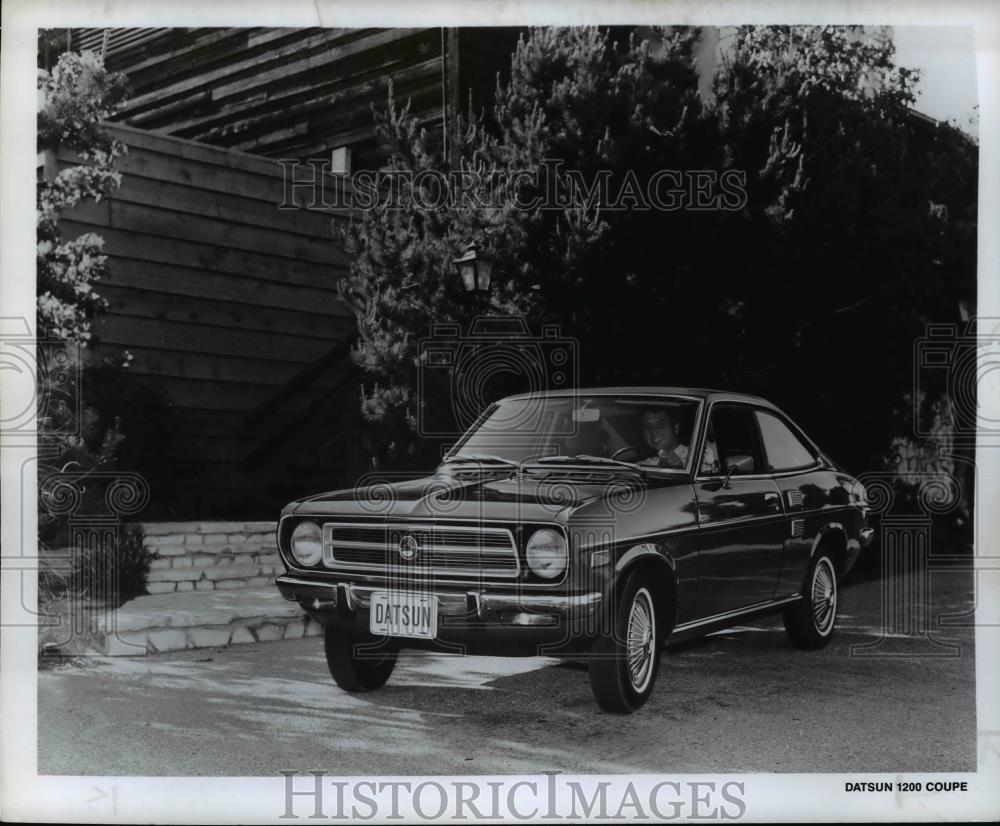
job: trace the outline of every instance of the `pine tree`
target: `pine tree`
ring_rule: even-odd
[[[928,145],[909,113],[917,74],[895,64],[890,40],[862,36],[854,27],[745,27],[736,31],[733,47],[718,58],[706,90],[699,91],[699,30],[683,28],[650,29],[620,37],[615,29],[534,29],[517,44],[508,83],[498,84],[494,111],[453,123],[447,157],[437,131],[421,132],[403,107],[391,104],[378,123],[393,170],[480,173],[474,192],[484,196],[499,179],[515,179],[492,210],[464,204],[425,208],[426,198],[402,197],[400,208],[363,211],[348,233],[356,257],[345,287],[360,324],[356,359],[363,371],[365,419],[390,447],[386,459],[415,458],[420,405],[450,403],[442,393],[418,396],[419,341],[437,321],[465,325],[475,311],[455,283],[448,264],[472,240],[496,260],[496,312],[560,322],[564,334],[578,339],[581,378],[585,383],[723,386],[764,395],[813,420],[812,432],[853,467],[875,467],[895,435],[910,426],[893,411],[904,407],[912,379],[912,346],[928,320],[975,303],[975,147],[944,130]],[[545,167],[573,175],[588,185],[604,175],[609,195],[632,208],[619,210],[575,187],[559,206],[523,206],[545,192],[518,174]],[[692,209],[694,176],[701,170],[736,175],[746,197],[709,210]],[[643,185],[665,169],[678,172],[683,209],[646,208],[629,200],[630,185]],[[863,389],[874,409],[863,431],[845,434],[835,410]]]
[[[355,257],[343,290],[354,305],[360,334],[355,359],[363,374],[362,411],[394,461],[413,454],[419,406],[448,401],[416,396],[420,338],[430,333],[432,323],[454,322],[464,329],[481,308],[469,303],[452,277],[450,264],[472,240],[494,263],[493,311],[533,320],[553,315],[580,328],[593,323],[593,312],[578,296],[611,285],[596,264],[612,224],[622,222],[622,216],[605,217],[601,205],[575,190],[556,205],[546,202],[536,182],[519,177],[551,161],[580,172],[585,181],[602,169],[611,172],[611,189],[617,189],[635,156],[637,142],[662,139],[655,122],[678,130],[693,116],[696,81],[691,61],[681,47],[693,37],[689,31],[670,36],[677,45],[666,61],[653,59],[645,43],[630,39],[625,45],[612,41],[607,32],[595,28],[539,29],[520,41],[513,56],[511,81],[499,86],[493,116],[457,117],[451,125],[447,158],[437,132],[424,130],[390,97],[387,113],[376,113],[379,131],[393,170],[408,173],[412,181],[423,171],[457,174],[474,183],[463,197],[432,210],[421,207],[434,196],[404,187],[397,194],[401,207],[364,210],[346,232],[346,244]],[[526,209],[521,206],[537,200],[539,205]]]

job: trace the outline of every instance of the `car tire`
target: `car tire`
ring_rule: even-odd
[[[363,638],[336,630],[328,626],[325,631],[325,651],[328,668],[338,687],[352,693],[368,692],[383,687],[395,668],[398,655],[398,649],[385,647],[373,648],[374,638]]]
[[[618,594],[617,603],[610,606],[607,629],[591,648],[589,663],[589,674],[592,691],[599,706],[606,712],[628,715],[643,705],[652,693],[660,661],[662,618],[658,614],[653,588],[639,571],[632,571]]]
[[[808,569],[802,594],[804,598],[790,605],[783,613],[784,625],[789,638],[795,647],[806,650],[815,650],[825,647],[832,638],[836,622],[838,602],[838,586],[835,566],[830,556],[821,552],[813,559]]]

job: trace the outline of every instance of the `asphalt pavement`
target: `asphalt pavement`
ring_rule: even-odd
[[[970,572],[934,572],[927,599],[908,614],[915,625],[884,624],[886,594],[921,593],[876,580],[848,584],[841,592],[841,613],[835,638],[824,651],[804,652],[790,647],[778,617],[667,650],[652,700],[627,718],[601,713],[592,698],[585,666],[539,658],[450,657],[413,652],[402,659],[386,688],[367,695],[347,695],[334,685],[326,669],[320,637],[128,658],[88,659],[39,672],[39,774],[173,776],[274,776],[279,770],[324,770],[335,775],[495,774],[518,773],[873,772],[971,771],[976,765],[975,663],[972,628],[961,624],[938,628],[940,618],[965,614],[974,606]],[[936,642],[914,635],[925,622]]]

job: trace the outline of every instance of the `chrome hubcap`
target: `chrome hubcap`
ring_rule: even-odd
[[[820,560],[815,569],[812,584],[812,607],[815,625],[820,634],[825,635],[832,631],[836,615],[837,601],[837,587],[835,575],[828,559],[824,558]]]
[[[654,658],[654,646],[656,637],[655,616],[650,593],[643,587],[635,594],[629,615],[626,634],[627,665],[632,686],[638,693],[646,689],[652,677]]]

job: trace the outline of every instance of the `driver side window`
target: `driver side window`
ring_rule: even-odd
[[[706,436],[706,447],[702,462],[702,473],[716,473],[725,474],[732,466],[733,476],[759,474],[765,472],[757,429],[751,408],[741,405],[729,405],[717,404],[712,409]],[[706,465],[710,459],[709,448],[714,446],[716,469],[707,470]]]

